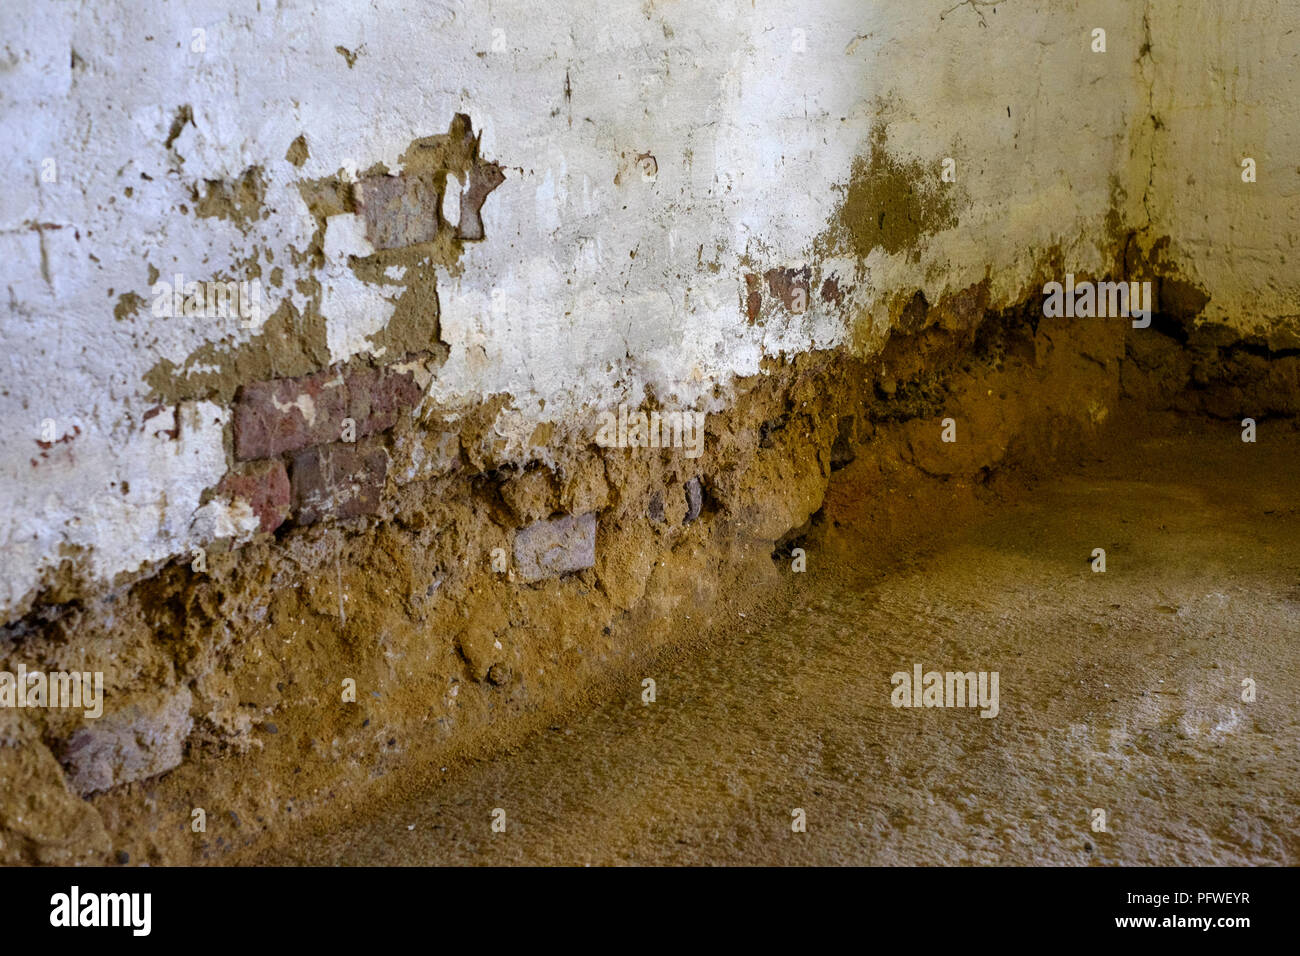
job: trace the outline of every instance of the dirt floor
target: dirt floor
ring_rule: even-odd
[[[1063,477],[999,487],[937,480],[929,490],[894,490],[887,468],[859,461],[833,486],[823,521],[773,559],[790,573],[792,545],[804,547],[808,570],[788,575],[788,590],[730,606],[733,626],[631,671],[603,704],[540,731],[496,759],[456,766],[410,766],[375,798],[309,819],[228,862],[276,864],[659,863],[684,864],[1297,864],[1300,852],[1300,437],[1290,425],[1261,423],[1258,443],[1244,444],[1236,422],[1178,421],[1116,432],[1108,446]],[[998,714],[984,719],[975,707],[891,707],[892,674],[925,670],[998,672]],[[643,678],[655,680],[656,701],[643,703]],[[807,832],[793,832],[794,810],[804,810]],[[1094,571],[1095,548],[1105,549],[1105,572]],[[1247,677],[1256,683],[1253,703],[1242,700]],[[855,501],[844,500],[844,488],[868,489]],[[852,517],[871,513],[870,534]]]

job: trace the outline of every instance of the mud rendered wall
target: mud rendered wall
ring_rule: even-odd
[[[290,513],[292,454],[321,444],[345,417],[378,434],[401,418],[435,413],[444,424],[484,405],[492,461],[554,460],[551,438],[622,402],[716,411],[733,377],[758,373],[765,358],[843,344],[876,351],[917,289],[932,303],[985,282],[992,305],[1023,294],[1050,250],[1080,272],[1103,270],[1115,229],[1143,198],[1123,177],[1146,104],[1137,76],[1142,11],[1132,3],[861,3],[573,4],[204,3],[6,3],[0,99],[6,142],[0,228],[5,270],[1,414],[14,430],[0,453],[5,491],[0,611],[10,621],[43,602],[123,583],[193,549],[273,530]],[[406,476],[364,459],[345,463],[367,497],[343,510],[366,511],[391,483],[433,469],[447,449],[440,430]],[[300,404],[265,427],[306,430],[275,445],[240,444],[239,401]],[[328,371],[311,389],[349,380],[354,395],[320,411],[293,392],[271,396],[260,383]],[[359,369],[391,371],[396,377],[352,382]],[[1107,53],[1092,52],[1091,30],[1107,29]]]
[[[1175,309],[1198,313],[1199,321],[1224,325],[1276,350],[1300,346],[1300,281],[1295,270],[1297,202],[1300,198],[1300,139],[1294,80],[1300,49],[1300,10],[1286,2],[1211,4],[1177,0],[1153,0],[1145,5],[1151,44],[1141,68],[1150,93],[1148,124],[1152,158],[1145,195],[1152,236],[1165,238],[1158,254],[1180,270],[1184,281],[1172,290]]]
[[[0,711],[0,860],[206,860],[414,764],[437,766],[656,648],[707,628],[738,580],[751,593],[779,586],[771,554],[825,505],[832,470],[864,486],[900,469],[971,482],[1006,460],[1044,458],[1097,428],[1138,386],[1125,380],[1127,323],[1078,321],[1038,333],[1043,281],[1154,265],[1188,229],[1164,228],[1151,159],[1172,147],[1151,114],[1157,83],[1151,10],[1129,3],[922,2],[804,4],[247,4],[5,6],[0,64],[5,282],[0,413],[4,414],[0,670],[103,674],[102,715],[52,706]],[[635,447],[637,413],[668,424],[669,448]],[[942,416],[955,415],[967,440],[935,453]],[[1168,337],[1155,335],[1141,362],[1168,363]]]

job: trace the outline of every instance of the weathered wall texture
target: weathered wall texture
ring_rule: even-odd
[[[102,716],[63,707],[0,709],[0,775],[25,783],[0,792],[0,860],[207,860],[412,766],[444,766],[671,645],[731,619],[731,602],[783,586],[772,557],[825,525],[833,471],[841,500],[904,475],[969,494],[1000,471],[1032,472],[1078,452],[1114,413],[1165,407],[1232,418],[1300,413],[1299,360],[1239,340],[1261,326],[1280,337],[1297,297],[1278,271],[1291,244],[1270,85],[1285,75],[1257,62],[1254,25],[1200,22],[1182,2],[603,3],[213,4],[191,0],[159,6],[10,3],[0,13],[1,247],[5,260],[0,411],[13,434],[0,448],[0,667],[103,674]],[[1092,318],[1041,323],[1041,283],[1065,274],[1155,278],[1160,302],[1150,330]],[[679,448],[608,448],[600,431],[621,405],[708,422]],[[1229,132],[1256,152],[1261,182],[1239,186],[1235,152],[1219,180],[1214,143],[1230,153]],[[935,450],[942,417],[960,420],[962,443]],[[206,832],[190,828],[197,807],[221,822]],[[1208,81],[1216,97],[1183,96]]]
[[[1300,192],[1300,124],[1297,119],[1295,74],[1300,55],[1300,8],[1283,0],[1256,0],[1246,3],[1205,3],[1194,0],[1149,0],[1146,6],[1151,36],[1150,58],[1143,67],[1150,90],[1150,121],[1155,126],[1146,196],[1152,236],[1169,238],[1159,257],[1176,267],[1191,288],[1178,290],[1183,311],[1195,311],[1207,295],[1200,318],[1257,337],[1275,349],[1300,347],[1300,273],[1295,269],[1297,208]],[[1242,161],[1253,158],[1255,182],[1244,182]]]
[[[1142,6],[1118,0],[1052,3],[654,3],[226,3],[15,2],[0,10],[1,254],[4,264],[1,415],[12,431],[1,452],[0,618],[119,582],[197,546],[272,530],[292,512],[300,522],[371,512],[386,487],[438,471],[440,458],[462,454],[476,467],[557,458],[556,442],[590,439],[596,412],[652,395],[666,407],[723,409],[734,377],[759,373],[766,358],[841,345],[874,354],[922,291],[930,306],[973,297],[991,307],[1021,298],[1049,271],[1106,272],[1123,226],[1144,221],[1143,200],[1229,310],[1238,291],[1258,287],[1270,314],[1287,313],[1288,290],[1273,281],[1285,230],[1275,200],[1289,196],[1285,124],[1268,118],[1289,60],[1247,69],[1240,57],[1258,39],[1287,52],[1275,23],[1237,30],[1207,76],[1173,61],[1149,95]],[[155,315],[156,283],[259,280],[261,325],[250,329],[237,316]],[[413,416],[432,427],[392,465],[364,441]],[[1168,23],[1167,55],[1187,38],[1186,3],[1153,3],[1152,24]],[[1165,121],[1156,148],[1171,170],[1146,186],[1150,98]],[[1246,240],[1219,271],[1204,237],[1227,227]],[[1234,162],[1245,151],[1260,159],[1262,182],[1250,192],[1235,181]],[[1186,113],[1165,103],[1187,82],[1207,83],[1205,103]],[[322,445],[345,417],[357,422],[358,446]],[[1212,127],[1223,156],[1196,155]],[[1107,29],[1108,52],[1091,52],[1092,28]],[[956,182],[940,182],[944,157],[955,159]],[[477,420],[472,449],[458,422]]]

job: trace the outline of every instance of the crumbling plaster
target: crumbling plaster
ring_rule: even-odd
[[[709,410],[725,404],[730,380],[761,372],[766,358],[843,345],[868,353],[883,344],[902,302],[920,288],[930,301],[988,279],[993,303],[1020,297],[1053,261],[1096,274],[1110,267],[1117,223],[1141,222],[1147,172],[1142,146],[1150,95],[1142,80],[1143,6],[1116,0],[1056,3],[834,2],[536,4],[525,2],[140,3],[75,0],[56,6],[20,0],[0,10],[0,119],[9,147],[1,153],[0,244],[5,260],[0,413],[13,430],[0,458],[4,494],[0,615],[20,615],[65,561],[86,581],[107,582],[216,538],[251,533],[258,520],[244,507],[208,498],[230,464],[228,409],[220,396],[198,393],[173,401],[146,380],[164,362],[179,367],[207,346],[216,366],[256,338],[235,319],[155,318],[150,307],[156,277],[260,279],[265,315],[284,305],[324,318],[329,365],[363,356],[394,310],[394,289],[359,277],[351,259],[372,251],[356,213],[329,216],[319,258],[309,254],[317,228],[300,184],[333,176],[345,182],[382,165],[394,171],[413,141],[445,132],[455,113],[470,117],[483,154],[506,173],[481,210],[485,235],[436,272],[439,334],[446,358],[428,381],[425,402],[447,415],[507,395],[494,428],[517,458],[547,458],[532,442],[539,422],[575,423],[651,390],[660,400]],[[893,251],[832,241],[855,166],[875,148],[931,197],[942,189],[952,220]],[[770,308],[752,322],[744,309],[745,274],[810,265],[841,280],[842,302],[813,296],[802,314]],[[203,197],[253,180],[263,185],[255,206],[215,210]],[[1092,28],[1107,29],[1107,53],[1090,50]],[[945,156],[956,160],[956,183],[939,182]],[[38,445],[44,419],[57,423],[56,441]],[[1160,155],[1189,147],[1171,138]]]

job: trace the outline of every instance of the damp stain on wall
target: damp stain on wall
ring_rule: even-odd
[[[956,227],[961,194],[956,184],[941,182],[938,163],[927,164],[915,159],[904,159],[888,152],[886,125],[878,121],[871,132],[868,153],[853,160],[848,181],[842,187],[843,199],[816,246],[823,255],[853,255],[862,260],[878,249],[888,254],[914,252],[922,238]]]

